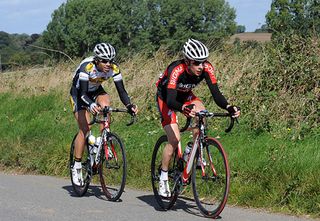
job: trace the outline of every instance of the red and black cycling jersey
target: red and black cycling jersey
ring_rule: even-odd
[[[217,85],[217,81],[214,72],[214,68],[210,62],[206,61],[203,64],[204,67],[202,73],[198,76],[192,74],[188,72],[188,67],[184,59],[178,60],[171,63],[160,77],[156,84],[157,88],[157,95],[171,108],[182,112],[182,107],[184,102],[190,94],[193,88],[195,88],[204,78],[208,86],[215,101],[219,107],[225,109],[228,104],[227,100],[225,98],[221,93]]]

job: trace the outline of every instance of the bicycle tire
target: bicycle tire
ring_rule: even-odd
[[[198,166],[197,168],[198,152],[193,165],[192,174],[192,187],[195,201],[199,209],[204,216],[212,218],[217,218],[223,210],[226,204],[228,196],[230,185],[230,172],[228,164],[227,156],[221,144],[216,139],[212,138],[206,138],[204,145],[203,152],[203,156],[206,162],[204,167],[205,173],[204,177],[202,174],[202,169]],[[216,174],[213,173],[212,165],[216,171]]]
[[[175,179],[177,174],[176,174],[178,170],[176,158],[177,151],[175,151],[173,158],[175,160],[171,160],[169,166],[168,173],[168,177],[169,185],[171,189],[171,197],[167,198],[161,197],[158,192],[160,179],[162,156],[163,150],[165,146],[168,142],[167,136],[163,134],[157,141],[154,148],[152,156],[151,167],[151,177],[153,192],[156,200],[160,207],[164,210],[168,210],[172,208],[176,201],[178,196],[178,191],[175,190],[174,185],[174,179]]]
[[[82,173],[84,180],[84,185],[80,186],[74,184],[72,177],[72,169],[75,161],[74,160],[74,148],[75,150],[74,142],[77,136],[77,134],[76,134],[73,139],[70,149],[69,168],[70,176],[73,189],[77,196],[81,197],[87,192],[89,185],[91,181],[91,170],[89,154],[88,146],[86,144],[85,146],[83,155],[82,160]]]
[[[127,167],[126,154],[124,146],[119,136],[114,133],[109,133],[107,139],[107,144],[101,148],[101,157],[100,164],[98,168],[101,186],[104,193],[108,200],[113,201],[117,201],[121,196],[124,190],[125,185],[126,181],[127,171]],[[112,148],[112,154],[108,154],[107,158],[105,148],[107,148],[110,147],[108,150],[109,152]]]

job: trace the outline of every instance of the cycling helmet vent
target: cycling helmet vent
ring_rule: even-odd
[[[107,43],[100,43],[95,46],[94,51],[95,56],[101,59],[104,59],[111,60],[115,57],[116,53],[114,48],[111,44]]]
[[[206,46],[201,42],[197,40],[191,38],[184,44],[183,49],[183,53],[189,60],[193,60],[201,62],[205,61],[208,57],[209,56],[209,52]]]

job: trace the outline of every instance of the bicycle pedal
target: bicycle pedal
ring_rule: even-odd
[[[117,165],[111,164],[107,162],[106,164],[106,168],[109,169],[120,169],[120,166],[116,164]]]
[[[170,197],[159,195],[162,199],[168,200],[172,197],[170,195]]]

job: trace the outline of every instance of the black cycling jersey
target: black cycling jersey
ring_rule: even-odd
[[[88,107],[94,102],[89,94],[96,94],[101,91],[101,83],[106,80],[112,77],[116,86],[120,98],[124,105],[130,104],[130,99],[124,87],[121,73],[118,66],[116,64],[112,64],[110,69],[107,73],[101,72],[98,70],[94,62],[94,57],[88,57],[81,62],[74,75],[72,87],[70,93],[73,97],[80,96],[80,98]]]
[[[187,65],[184,60],[178,60],[171,63],[160,77],[156,84],[157,88],[157,95],[171,108],[182,112],[182,107],[184,102],[189,95],[193,88],[195,88],[204,78],[207,84],[214,99],[218,106],[225,109],[228,104],[227,100],[225,98],[221,93],[217,85],[217,81],[214,75],[214,69],[210,62],[207,61],[202,64],[204,65],[203,72],[198,76],[194,75],[188,72]]]

